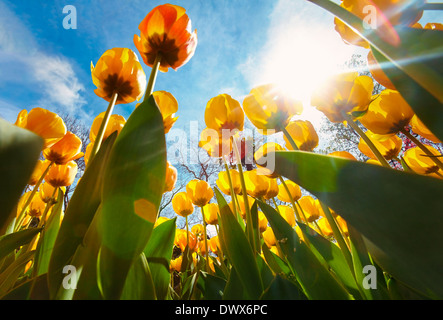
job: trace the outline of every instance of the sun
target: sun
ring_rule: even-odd
[[[310,102],[312,92],[323,82],[330,76],[343,72],[343,63],[350,59],[355,49],[343,43],[339,37],[334,32],[330,32],[330,29],[321,27],[316,28],[311,26],[309,28],[298,25],[287,29],[287,32],[277,35],[272,41],[268,51],[264,57],[260,81],[265,82],[274,83],[286,94],[293,98],[301,101],[304,107],[304,111],[301,118],[318,123],[321,119],[321,115],[315,108],[311,107]]]

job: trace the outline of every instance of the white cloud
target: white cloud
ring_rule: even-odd
[[[31,93],[38,98],[32,105],[53,109],[61,108],[74,115],[88,117],[81,108],[87,102],[82,95],[85,89],[77,76],[72,63],[64,56],[47,53],[39,47],[37,40],[33,35],[30,28],[4,4],[0,2],[0,85],[24,86]],[[12,109],[8,109],[14,104],[24,103],[21,101],[5,101],[5,96],[3,102],[0,106],[0,114],[10,114]]]

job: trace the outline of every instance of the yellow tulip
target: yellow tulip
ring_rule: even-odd
[[[47,183],[43,183],[40,188],[39,193],[40,196],[43,201],[43,202],[48,203],[52,198],[53,200],[52,195],[53,195],[56,188],[57,187],[53,187],[51,184]],[[66,188],[61,186],[62,192],[66,192]],[[54,196],[56,199],[57,195],[57,191]]]
[[[206,106],[205,113],[205,122],[207,127],[215,130],[221,134],[223,134],[223,130],[237,130],[242,131],[244,123],[244,114],[240,104],[237,100],[233,99],[230,95],[226,94],[221,94],[211,99],[210,99]]]
[[[364,126],[375,134],[386,135],[392,135],[396,134],[408,125],[414,114],[413,110],[397,91],[386,89],[375,99],[371,103],[366,113],[359,120]]]
[[[268,225],[268,221],[264,213],[260,211],[259,210],[258,215],[259,230],[261,233],[263,232],[267,229]]]
[[[49,171],[45,178],[45,181],[50,184],[54,187],[58,187],[69,186],[74,182],[78,169],[78,167],[75,161],[70,161],[65,164],[52,166]]]
[[[48,110],[41,108],[34,108],[28,112],[26,110],[22,110],[18,115],[15,125],[25,129],[29,130],[38,135],[44,139],[44,148],[47,148],[53,145],[61,139],[63,138],[67,131],[66,126],[62,118],[55,113],[51,112]]]
[[[213,190],[207,182],[203,180],[194,179],[189,181],[186,187],[186,191],[193,204],[200,207],[204,206],[210,202],[214,195]]]
[[[197,238],[198,242],[199,241],[203,240],[204,232],[204,226],[201,224],[196,224],[192,226],[191,231]]]
[[[177,272],[181,272],[181,268],[183,257],[184,256],[180,256],[170,261],[170,270],[171,272],[175,271]]]
[[[269,182],[267,191],[263,198],[266,200],[272,199],[273,198],[277,196],[279,192],[279,188],[277,182],[277,180],[272,178],[269,178],[268,182]]]
[[[286,128],[286,129],[296,144],[299,150],[306,151],[311,151],[318,146],[319,140],[318,136],[311,122],[307,120],[297,120],[295,121],[291,121]],[[288,150],[293,150],[291,144],[284,134],[285,145]]]
[[[302,196],[300,187],[297,184],[290,180],[285,180],[285,183],[288,189],[289,189],[290,195],[288,195],[287,191],[283,184],[278,185],[279,191],[279,192],[277,196],[278,199],[284,202],[291,203],[291,201],[296,201],[302,197],[300,196]]]
[[[343,234],[346,236],[349,236],[349,232],[348,227],[346,222],[341,216],[337,216],[336,219],[336,221]]]
[[[210,128],[206,128],[202,130],[200,137],[199,146],[207,152],[209,156],[215,158],[219,158],[230,154],[232,150],[232,139],[223,139],[223,135],[222,135],[214,129]]]
[[[167,161],[166,173],[165,178],[165,184],[164,193],[172,191],[174,189],[177,179],[177,169],[173,166],[171,165],[169,161]]]
[[[165,91],[153,91],[153,96],[158,106],[163,118],[164,129],[165,135],[169,132],[175,122],[177,121],[178,117],[175,117],[175,114],[178,110],[178,103],[174,96],[170,93]]]
[[[131,50],[127,48],[113,48],[105,52],[99,59],[95,67],[91,61],[91,72],[93,83],[98,88],[94,90],[95,94],[110,103],[115,93],[117,95],[117,99],[115,104],[125,104],[134,102],[136,100],[140,100],[144,93],[147,85],[146,76],[136,54]]]
[[[205,222],[210,225],[216,225],[218,222],[219,207],[217,203],[208,203],[205,207],[204,212]]]
[[[264,134],[271,134],[275,132],[283,131],[293,116],[301,113],[303,109],[302,103],[285,96],[272,84],[257,86],[251,90],[249,95],[243,100],[243,108],[246,115],[255,127],[262,130]]]
[[[197,237],[191,232],[188,233],[186,230],[180,229],[176,229],[176,232],[174,241],[174,245],[175,245],[180,248],[183,253],[185,249],[188,244],[187,240],[189,236],[189,250],[193,250],[196,249],[197,245]]]
[[[327,237],[333,236],[333,232],[331,227],[326,218],[320,218],[317,222],[317,224],[324,236],[325,235]]]
[[[153,67],[155,61],[159,54],[161,55],[159,70],[166,73],[170,67],[176,70],[188,62],[194,54],[197,44],[197,31],[191,32],[191,21],[186,13],[185,9],[176,5],[164,4],[153,8],[139,25],[140,36],[134,35],[134,43],[141,55],[146,65]]]
[[[186,192],[179,192],[173,197],[172,202],[173,209],[175,213],[183,217],[186,217],[193,213],[194,209],[194,207],[192,201]]]
[[[220,171],[218,175],[218,179],[216,180],[216,184],[221,191],[225,194],[230,196],[231,195],[229,182],[228,173],[225,171]],[[231,180],[233,188],[235,194],[240,194],[242,190],[241,187],[240,175],[238,171],[234,169],[229,169],[229,173]]]
[[[359,114],[367,110],[368,106],[371,101],[373,88],[374,86],[372,78],[368,76],[359,76],[358,72],[349,72],[330,77],[327,81],[314,91],[311,100],[311,104],[324,114],[332,122],[342,122],[346,121],[345,115],[348,116],[353,116],[353,112]]]
[[[245,182],[246,190],[249,195],[254,198],[260,198],[265,196],[268,191],[269,187],[269,180],[271,179],[263,175],[258,174],[256,169],[248,171],[244,171],[244,178]]]
[[[220,246],[219,238],[218,236],[214,236],[208,240],[208,246],[211,251],[212,252],[217,255],[219,254]]]
[[[384,137],[378,136],[377,138],[369,131],[365,133],[368,137],[373,143],[377,149],[386,160],[390,160],[398,156],[398,155],[401,150],[403,142],[399,137],[395,135],[391,136]],[[364,154],[370,158],[375,160],[377,159],[370,148],[363,139],[360,138],[360,141],[358,145],[359,150]]]
[[[369,70],[371,74],[376,81],[383,86],[388,89],[396,90],[395,86],[394,85],[384,72],[373,55],[372,50],[370,50],[367,57],[368,64]]]
[[[34,217],[41,217],[46,208],[46,204],[41,198],[41,197],[36,196],[38,197],[33,197],[33,198],[26,211],[29,216]]]
[[[265,175],[271,178],[277,178],[279,175],[275,171],[275,158],[273,154],[271,159],[271,155],[268,156],[269,153],[273,153],[277,151],[282,151],[285,149],[277,143],[273,142],[267,142],[258,148],[258,150],[254,154],[254,158],[256,162],[257,166],[257,173],[260,175]]]
[[[84,155],[81,151],[82,147],[82,142],[80,138],[71,132],[67,132],[65,136],[55,144],[49,148],[43,150],[43,155],[48,161],[53,162],[60,165],[68,163],[70,161],[78,159]]]
[[[106,127],[104,133],[102,141],[106,140],[110,135],[116,131],[119,134],[123,128],[126,122],[126,120],[123,116],[115,114],[111,114]],[[98,133],[106,112],[102,112],[95,118],[92,124],[89,135],[90,141],[92,143],[94,142]]]
[[[418,134],[422,137],[435,143],[442,143],[423,123],[418,117],[414,114],[410,122],[411,127],[413,132]]]
[[[310,196],[303,196],[298,202],[303,211],[301,215],[302,217],[306,217],[307,221],[308,222],[312,222],[316,220],[320,217],[320,213],[317,206],[315,202],[315,199]]]
[[[343,158],[353,160],[357,160],[352,154],[346,151],[336,151],[328,154],[329,156]]]
[[[271,227],[267,227],[265,231],[262,234],[264,241],[269,248],[276,245],[277,242],[273,231]]]
[[[419,174],[428,175],[436,177],[443,178],[443,170],[440,170],[433,160],[428,156],[418,147],[414,147],[409,149],[405,152],[403,156],[404,160],[410,169]],[[431,153],[437,157],[441,157],[441,154],[436,149],[429,145],[426,145],[426,147]]]
[[[164,222],[169,221],[170,219],[166,217],[158,217],[154,225],[154,228],[158,226]]]
[[[291,227],[295,227],[296,223],[295,214],[293,208],[290,207],[286,205],[279,205],[278,207],[278,211],[280,214]]]
[[[246,209],[243,196],[241,196],[237,197],[239,208],[237,205],[237,208],[243,219],[246,219]],[[255,199],[248,195],[247,198],[249,209],[251,209]],[[228,204],[232,212],[234,212],[232,201]]]

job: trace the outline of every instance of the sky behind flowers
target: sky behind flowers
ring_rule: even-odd
[[[202,129],[205,104],[213,97],[221,93],[227,93],[241,102],[253,86],[268,82],[278,82],[304,101],[306,110],[310,110],[308,92],[319,79],[332,73],[355,53],[365,55],[366,51],[344,44],[334,29],[332,16],[320,8],[304,0],[281,0],[277,1],[261,0],[248,1],[242,0],[178,0],[173,3],[184,7],[198,33],[198,45],[194,57],[180,69],[159,74],[155,89],[169,91],[175,96],[179,104],[177,127],[187,128],[190,121],[197,120]],[[123,0],[71,1],[64,0],[44,1],[14,1],[0,0],[0,116],[13,122],[21,109],[30,109],[38,106],[53,110],[65,110],[82,119],[89,126],[97,114],[105,110],[107,103],[95,95],[90,72],[90,63],[95,63],[106,50],[115,47],[126,47],[135,51],[141,60],[133,42],[133,34],[139,34],[138,25],[150,10],[164,1]],[[77,11],[77,30],[67,30],[63,28],[63,8],[67,5],[74,5]],[[127,118],[135,107],[134,103],[118,106],[114,111]],[[440,22],[435,15],[424,15],[423,21]],[[148,78],[151,69],[142,63]]]

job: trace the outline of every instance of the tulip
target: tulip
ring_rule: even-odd
[[[45,179],[47,183],[51,184],[53,187],[57,187],[70,186],[74,181],[77,173],[78,167],[75,161],[70,161],[65,164],[52,166],[49,171]]]
[[[268,228],[268,221],[264,213],[260,211],[258,213],[258,220],[259,228],[259,232],[262,233]]]
[[[146,65],[154,68],[157,60],[159,70],[166,73],[170,67],[176,70],[188,62],[194,54],[197,44],[197,34],[196,30],[191,34],[191,21],[185,12],[185,9],[179,6],[169,4],[165,4],[156,7],[147,15],[139,25],[140,36],[134,35],[134,41],[135,45],[143,59]]]
[[[191,231],[197,238],[198,242],[199,241],[203,240],[204,228],[205,227],[201,224],[196,224],[192,226]]]
[[[228,172],[224,171],[220,171],[218,175],[218,179],[216,180],[216,184],[221,191],[225,194],[230,196],[231,194],[229,180],[228,176]],[[235,194],[240,194],[242,190],[241,189],[241,185],[239,173],[237,170],[233,169],[229,169],[229,173],[231,180],[233,189]]]
[[[392,31],[392,25],[412,26],[422,18],[423,11],[422,7],[425,1],[423,0],[414,1],[408,0],[343,0],[341,6],[363,20],[370,13],[364,8],[376,8],[376,12],[370,11],[376,16],[372,19],[376,19],[376,28],[380,30],[379,35],[383,30],[383,34],[386,34],[391,37],[397,37],[395,31]],[[351,44],[367,48],[369,48],[369,44],[339,19],[335,17],[335,29],[340,35],[345,43]],[[397,39],[385,39],[388,40],[394,41]]]
[[[169,218],[165,217],[158,217],[154,225],[154,228],[165,222],[170,220]]]
[[[36,185],[39,180],[50,164],[50,161],[46,160],[38,160],[33,172],[28,182],[29,185],[34,186]]]
[[[191,232],[187,232],[186,230],[180,229],[176,229],[175,239],[174,240],[174,244],[181,249],[183,253],[189,242],[189,250],[193,251],[192,250],[196,249],[197,245],[197,237]]]
[[[252,89],[247,97],[243,100],[243,108],[246,115],[255,127],[262,130],[264,134],[270,134],[277,132],[284,131],[290,120],[294,115],[301,114],[303,107],[301,103],[283,95],[274,85],[270,84],[266,85],[262,85]]]
[[[173,271],[181,272],[181,268],[183,257],[184,256],[180,256],[170,261],[170,269],[171,273]]]
[[[297,184],[290,180],[286,180],[285,183],[288,189],[290,194],[289,195],[283,183],[278,186],[279,190],[279,192],[277,196],[278,199],[284,202],[291,203],[292,201],[296,201],[300,199],[302,195],[300,187]]]
[[[49,161],[59,165],[65,164],[73,160],[75,160],[85,155],[81,152],[82,146],[82,142],[80,138],[71,132],[67,132],[65,136],[55,144],[49,148],[43,150],[43,154],[45,158]]]
[[[378,63],[373,54],[371,49],[368,54],[367,59],[370,73],[377,82],[383,86],[388,89],[396,90],[396,89],[394,85],[391,81],[386,75],[383,70]]]
[[[43,183],[39,191],[39,194],[44,203],[48,203],[52,200],[54,199],[58,187],[55,187],[48,183]],[[61,188],[64,193],[66,189],[65,187],[61,187]]]
[[[314,148],[318,146],[319,140],[318,136],[311,122],[307,120],[303,121],[304,120],[297,120],[295,121],[291,121],[286,128],[286,129],[293,140],[296,144],[299,150],[306,151],[313,151]],[[285,139],[287,149],[294,150],[290,142],[286,136],[284,136],[284,141]]]
[[[210,157],[217,158],[223,157],[231,153],[232,149],[232,143],[231,139],[223,139],[223,136],[215,130],[211,128],[206,128],[201,132],[199,146],[207,152]]]
[[[265,175],[271,178],[276,178],[280,175],[274,172],[275,166],[275,156],[268,155],[268,153],[272,153],[278,151],[282,151],[285,149],[278,144],[274,142],[268,142],[259,147],[257,151],[254,154],[254,158],[256,162],[257,166],[257,173],[260,175]]]
[[[278,207],[278,211],[280,214],[291,227],[295,227],[296,223],[295,214],[292,208],[286,205],[279,205]]]
[[[424,138],[431,141],[435,143],[442,143],[423,123],[418,117],[414,114],[410,122],[411,127],[413,132],[418,134]]]
[[[244,114],[240,104],[237,100],[233,99],[230,95],[226,94],[221,94],[211,99],[210,99],[206,106],[205,113],[205,122],[208,128],[214,129],[221,134],[223,134],[223,130],[237,130],[242,131],[244,123]],[[230,137],[223,137],[224,139],[228,139]]]
[[[244,172],[244,177],[246,188],[247,193],[252,197],[255,198],[260,198],[265,196],[268,191],[269,187],[270,180],[268,177],[261,175],[257,174],[257,170],[255,169],[253,170]]]
[[[173,209],[175,213],[183,217],[186,217],[193,213],[194,209],[194,207],[192,201],[186,192],[179,192],[173,197],[172,202]]]
[[[202,207],[209,203],[212,198],[213,198],[214,194],[212,189],[206,181],[194,179],[194,180],[189,181],[186,187],[186,192],[188,196],[191,200],[193,204],[197,206]]]
[[[272,199],[273,198],[277,196],[279,192],[279,188],[276,179],[269,178],[268,182],[269,182],[267,191],[263,198],[266,200]]]
[[[205,222],[210,225],[216,225],[218,222],[219,207],[217,203],[210,203],[205,206],[204,214]]]
[[[213,236],[215,237],[210,238],[208,242],[208,246],[211,251],[215,254],[218,255],[220,251],[220,247],[219,237],[217,236]]]
[[[239,206],[239,210],[241,215],[243,219],[246,219],[246,209],[247,211],[245,204],[244,197],[237,197],[238,202]],[[255,199],[250,196],[247,196],[248,205],[248,209],[250,210],[255,200]],[[232,201],[228,204],[230,208],[234,213],[234,211],[233,205]]]
[[[165,184],[164,193],[172,191],[174,189],[177,179],[177,169],[173,166],[171,165],[169,161],[167,161],[166,171],[165,180]]]
[[[66,126],[62,118],[55,113],[51,112],[48,110],[41,108],[34,108],[28,112],[26,110],[22,110],[18,115],[15,125],[25,129],[29,130],[38,135],[44,139],[44,148],[48,148],[64,137],[67,131]]]
[[[326,218],[320,218],[317,222],[317,224],[321,232],[324,236],[329,237],[333,236],[333,232],[331,227]]]
[[[349,236],[349,232],[346,221],[340,216],[337,216],[336,219],[336,221],[343,235],[348,236]]]
[[[443,178],[443,171],[435,163],[430,156],[426,155],[419,147],[414,147],[409,149],[405,152],[403,156],[404,160],[410,169],[419,174],[428,175],[436,177]],[[441,155],[436,149],[431,146],[427,145],[426,147],[433,156],[437,157],[441,157]]]
[[[336,151],[328,154],[329,156],[343,158],[357,161],[357,159],[350,153],[346,151]]]
[[[178,117],[175,117],[175,114],[178,110],[178,103],[174,96],[170,93],[165,91],[156,91],[152,94],[163,117],[164,131],[166,135],[169,132],[175,122],[177,121]]]
[[[324,114],[332,122],[342,122],[347,121],[349,116],[358,115],[367,110],[368,106],[371,101],[374,84],[372,79],[367,76],[361,76],[356,72],[348,72],[331,77],[317,89],[314,92],[311,99],[311,104]]]
[[[267,227],[266,229],[262,234],[264,241],[269,248],[273,247],[271,246],[276,246],[277,241],[276,240],[274,233],[271,227]]]
[[[112,133],[116,132],[119,134],[123,128],[127,120],[121,115],[114,114],[111,115],[105,128],[102,141],[106,140]],[[89,137],[92,144],[95,141],[105,115],[105,112],[102,112],[95,118],[92,124],[89,135]]]
[[[313,222],[319,218],[320,217],[320,213],[317,206],[315,202],[315,199],[310,196],[304,196],[298,202],[303,212],[302,216],[306,218],[307,222]]]
[[[394,135],[403,130],[404,127],[408,125],[414,114],[413,110],[397,91],[386,89],[374,100],[371,103],[366,113],[359,120],[366,128],[376,134],[385,135]]]
[[[99,59],[95,67],[91,61],[91,72],[93,83],[98,88],[94,90],[95,94],[110,103],[116,94],[115,104],[130,103],[140,99],[144,94],[146,86],[146,76],[136,54],[131,50],[127,48],[113,48],[105,52]]]
[[[401,150],[403,142],[399,137],[395,135],[386,137],[380,137],[379,135],[377,140],[371,132],[366,132],[366,134],[371,140],[382,155],[386,160],[390,160],[398,156],[398,155]],[[371,149],[362,138],[358,145],[359,150],[368,157],[372,159],[377,159]]]

